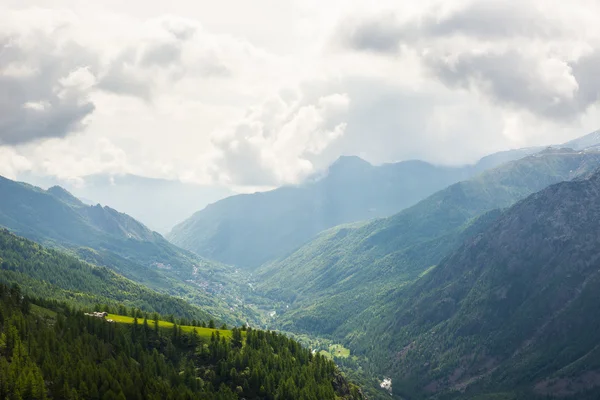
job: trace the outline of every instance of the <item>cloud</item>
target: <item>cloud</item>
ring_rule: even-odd
[[[30,161],[25,157],[19,154],[14,149],[7,147],[0,147],[0,160],[3,160],[0,163],[0,176],[2,176],[11,179],[17,179],[18,174],[23,171],[30,170],[32,166]]]
[[[283,0],[280,8],[248,6],[236,17],[228,13],[234,3],[173,2],[168,9],[178,15],[164,15],[163,5],[134,0],[118,5],[113,0],[84,7],[72,0],[49,3],[47,7],[67,7],[73,11],[30,9],[33,0],[22,0],[17,12],[0,5],[0,127],[0,157],[12,157],[0,171],[24,170],[71,179],[93,173],[125,173],[206,183],[220,182],[246,188],[294,183],[343,155],[356,154],[375,164],[415,158],[446,164],[468,163],[487,153],[512,147],[562,142],[599,127],[598,74],[600,31],[594,14],[599,13],[597,0],[581,0],[573,4],[535,0],[519,1],[425,0],[421,2],[372,1],[330,2]]]
[[[70,133],[82,130],[87,116],[91,115],[95,107],[89,97],[90,92],[95,83],[95,78],[88,66],[95,64],[95,58],[87,50],[63,36],[62,27],[69,22],[59,19],[52,21],[49,15],[40,15],[46,20],[46,26],[36,27],[18,27],[0,22],[0,92],[0,144],[16,145],[44,138],[63,137]]]
[[[362,18],[347,19],[339,27],[336,38],[342,45],[351,50],[370,51],[397,57],[404,53],[416,55],[427,72],[451,89],[467,90],[477,94],[483,94],[489,101],[514,110],[526,110],[538,116],[560,122],[571,122],[583,115],[598,99],[599,81],[591,71],[600,69],[600,60],[596,55],[600,50],[600,41],[592,26],[574,23],[569,9],[547,7],[546,3],[535,1],[470,1],[448,8],[436,3],[417,14],[406,17],[393,12],[381,13]],[[595,7],[586,3],[574,8],[579,12],[589,12]]]
[[[223,53],[238,45],[244,46],[235,40],[219,38],[204,32],[198,23],[184,18],[166,16],[147,21],[130,42],[121,46],[121,50],[108,62],[107,68],[100,78],[99,87],[104,90],[118,94],[131,95],[148,101],[158,92],[165,90],[165,87],[190,78],[208,79],[229,77],[232,73],[232,69],[225,60],[227,56]]]
[[[600,102],[600,74],[597,72],[600,71],[600,48],[593,52],[581,57],[579,60],[570,64],[572,70],[573,76],[575,76],[578,83],[577,99],[580,105],[580,108],[584,108],[596,103]]]
[[[296,183],[313,172],[315,168],[311,162],[309,157],[321,154],[331,143],[342,137],[346,128],[346,124],[343,119],[350,103],[348,95],[336,93],[320,97],[311,102],[292,93],[285,93],[269,100],[260,106],[249,111],[246,117],[225,131],[214,134],[213,143],[218,150],[215,165],[215,173],[218,179],[229,184],[259,186],[276,185],[287,183]]]
[[[572,69],[568,62],[557,58],[541,57],[513,50],[498,53],[488,52],[480,54],[474,53],[463,53],[450,60],[445,60],[439,57],[425,58],[426,62],[436,76],[449,87],[475,88],[487,94],[494,101],[517,108],[525,107],[535,114],[556,120],[573,118],[583,112],[591,103],[580,99],[578,77],[572,74]]]
[[[521,38],[556,39],[567,35],[569,30],[560,20],[546,16],[543,11],[544,4],[534,2],[489,0],[491,1],[470,1],[463,5],[447,2],[454,7],[442,7],[442,4],[436,3],[432,6],[423,8],[420,13],[405,15],[393,10],[387,10],[360,17],[349,17],[340,24],[336,37],[341,44],[355,50],[396,53],[402,45],[413,46],[417,43],[439,38],[456,40],[457,36],[476,38],[480,40],[504,40],[512,38]]]

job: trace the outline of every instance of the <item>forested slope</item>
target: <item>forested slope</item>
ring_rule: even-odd
[[[489,211],[508,206],[519,200],[554,183],[570,179],[600,166],[600,153],[554,149],[527,157],[486,172],[470,180],[458,183],[438,192],[414,206],[391,217],[370,222],[338,227],[325,232],[287,257],[261,268],[257,274],[257,289],[272,298],[288,305],[280,309],[283,313],[277,320],[286,330],[335,335],[338,339],[354,340],[363,335],[363,326],[380,324],[385,318],[383,306],[393,301],[396,292],[435,265],[472,235],[483,230],[499,213]]]
[[[181,399],[230,400],[242,398],[251,399],[304,399],[308,400],[339,399],[357,400],[362,398],[360,391],[340,376],[334,364],[302,347],[296,342],[276,333],[250,330],[244,336],[235,328],[231,340],[214,335],[207,341],[192,333],[187,334],[176,328],[167,333],[151,327],[147,321],[131,325],[110,323],[98,318],[87,317],[63,304],[23,298],[17,285],[10,288],[0,284],[0,398],[13,400],[22,399]]]

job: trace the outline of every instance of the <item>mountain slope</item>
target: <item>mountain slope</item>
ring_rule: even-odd
[[[65,190],[56,186],[47,191],[24,183],[16,182],[0,177],[0,225],[18,234],[42,244],[66,250],[91,263],[108,267],[127,277],[157,290],[186,299],[218,313],[217,317],[229,320],[230,303],[235,299],[237,284],[231,281],[236,272],[230,267],[208,261],[175,246],[131,217],[108,207],[85,205]]]
[[[92,307],[96,304],[123,304],[129,307],[136,307],[148,312],[158,312],[165,315],[172,314],[182,317],[209,320],[208,314],[182,300],[161,294],[133,282],[104,267],[97,267],[55,250],[45,248],[36,243],[17,236],[4,229],[0,229],[0,281],[9,284],[19,284],[26,295],[70,302],[78,306]]]
[[[487,213],[493,209],[506,207],[521,199],[554,183],[570,179],[600,166],[600,153],[565,150],[547,150],[541,153],[518,160],[486,172],[470,180],[458,183],[391,217],[354,225],[337,227],[323,233],[285,258],[260,268],[257,272],[256,290],[284,304],[278,325],[288,330],[332,335],[350,341],[358,342],[365,336],[359,326],[379,323],[383,307],[398,290],[427,271],[472,235],[493,222],[498,212]]]
[[[384,368],[392,368],[396,393],[408,399],[423,398],[446,392],[445,398],[470,398],[483,393],[504,393],[507,398],[527,398],[568,397],[580,399],[597,399],[600,395],[600,338],[598,334],[600,327],[600,226],[600,171],[589,178],[556,184],[521,201],[505,212],[489,227],[470,240],[413,285],[402,291],[388,308],[388,317],[380,327],[373,326],[369,333],[381,339],[378,345],[390,351]]]
[[[583,150],[591,148],[595,148],[600,145],[600,130],[599,130],[586,135],[575,139],[555,147],[570,148],[576,150]]]
[[[374,166],[357,157],[341,157],[329,169],[326,175],[298,186],[284,187],[268,192],[233,196],[208,206],[174,228],[166,237],[174,243],[203,256],[230,264],[251,269],[286,254],[312,238],[319,232],[340,224],[391,215],[417,202],[427,196],[453,183],[470,177],[486,169],[531,153],[534,149],[523,149],[499,153],[485,158],[475,165],[462,167],[448,167],[436,166],[420,161],[410,161]]]
[[[318,354],[314,355],[294,341],[278,333],[234,328],[230,331],[185,327],[171,324],[170,328],[163,328],[158,318],[150,318],[140,313],[129,325],[91,316],[69,309],[67,305],[41,299],[31,299],[22,296],[18,286],[8,287],[0,285],[0,340],[2,355],[0,359],[0,399],[106,399],[191,400],[280,399],[361,400],[363,396],[359,388],[346,380],[331,361]]]

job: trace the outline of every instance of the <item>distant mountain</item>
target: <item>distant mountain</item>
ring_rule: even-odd
[[[230,305],[220,296],[214,296],[230,289],[236,291],[232,279],[237,275],[231,267],[208,261],[177,247],[133,218],[109,207],[86,205],[63,188],[53,187],[46,191],[34,186],[0,177],[0,224],[13,232],[42,244],[66,250],[82,259],[97,265],[106,266],[135,281],[160,291],[185,298],[195,304],[199,304],[223,319],[231,318]],[[228,297],[235,298],[235,292]]]
[[[572,140],[561,145],[555,146],[558,147],[569,148],[580,151],[585,149],[594,148],[600,146],[600,130],[598,130],[589,134],[576,139]]]
[[[172,227],[184,220],[200,208],[233,194],[232,190],[217,186],[205,186],[171,180],[150,178],[127,174],[123,175],[117,175],[99,174],[86,176],[78,183],[25,173],[19,176],[19,180],[31,183],[41,187],[61,186],[65,188],[87,204],[102,204],[126,213],[145,224],[151,229],[163,234],[168,232]]]
[[[396,294],[384,310],[380,325],[367,325],[366,334],[378,338],[376,346],[387,350],[386,363],[381,366],[392,374],[394,393],[406,399],[436,398],[493,399],[531,399],[566,398],[589,400],[600,398],[600,300],[600,225],[600,171],[587,178],[559,183],[529,197],[504,212],[486,229],[479,232],[427,274]]]
[[[288,253],[312,238],[319,232],[340,224],[388,216],[414,204],[429,195],[449,185],[476,175],[484,170],[533,153],[537,149],[522,149],[499,153],[485,158],[475,165],[460,167],[437,166],[421,161],[407,161],[379,166],[374,166],[357,157],[342,157],[332,164],[324,176],[318,177],[298,186],[283,187],[269,192],[233,196],[211,204],[174,228],[166,237],[175,244],[203,256],[233,265],[251,269]]]
[[[519,200],[552,184],[573,178],[594,170],[600,166],[600,152],[578,152],[571,150],[553,150],[540,153],[502,165],[469,180],[458,183],[436,193],[415,205],[391,217],[349,225],[343,225],[324,232],[286,257],[260,268],[255,274],[257,291],[283,303],[277,326],[287,330],[334,336],[361,347],[363,340],[369,341],[361,326],[382,324],[385,306],[396,292],[437,264],[464,241],[493,221],[497,213],[490,210],[507,207]]]

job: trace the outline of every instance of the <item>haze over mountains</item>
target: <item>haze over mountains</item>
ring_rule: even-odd
[[[508,161],[520,158],[539,149],[530,148],[501,152],[485,157],[475,164],[459,167],[438,166],[417,160],[374,166],[356,156],[338,158],[324,174],[297,186],[284,187],[268,192],[233,196],[210,205],[175,227],[167,236],[169,240],[181,247],[210,258],[251,270],[266,262],[284,255],[305,242],[321,231],[340,224],[391,215],[417,202],[427,196],[453,183],[463,180]]]
[[[269,192],[235,196],[219,201],[192,217],[209,233],[239,247],[215,247],[215,253],[249,262],[236,265],[252,270],[252,275],[177,247],[133,218],[110,207],[86,204],[58,185],[45,190],[23,183],[0,178],[0,224],[14,233],[71,254],[49,250],[4,231],[0,233],[0,278],[6,283],[18,283],[29,293],[89,306],[92,301],[113,301],[193,318],[255,324],[283,330],[315,343],[327,340],[348,347],[352,359],[334,358],[377,399],[389,396],[374,386],[373,378],[391,377],[393,397],[400,399],[535,399],[556,394],[591,400],[600,395],[599,367],[593,362],[600,339],[583,327],[597,324],[594,299],[600,231],[595,225],[600,197],[600,136],[595,132],[564,145],[497,153],[467,167],[439,167],[418,161],[373,166],[357,157],[341,157],[325,174],[293,187],[285,187]]]
[[[493,216],[484,213],[506,207],[523,198],[554,183],[570,179],[594,170],[600,166],[600,152],[577,152],[570,150],[549,150],[497,167],[469,180],[455,184],[388,218],[339,227],[326,231],[288,256],[260,268],[257,272],[258,288],[274,299],[290,303],[289,308],[279,321],[288,329],[328,334],[334,333],[357,340],[360,334],[353,329],[357,319],[366,323],[381,319],[380,306],[388,301],[387,296],[437,263],[481,226],[485,226]]]
[[[231,267],[203,259],[173,245],[138,221],[109,207],[100,205],[88,206],[61,187],[55,186],[47,190],[0,177],[0,224],[15,233],[41,243],[71,252],[82,259],[98,265],[107,266],[121,274],[162,292],[184,297],[193,303],[201,302],[206,309],[213,309],[216,314],[226,319],[232,317],[222,315],[227,308],[213,295],[226,289],[235,274]]]
[[[45,188],[49,188],[53,186],[61,186],[89,205],[101,204],[124,212],[142,222],[151,229],[163,234],[167,233],[178,223],[183,221],[200,208],[235,193],[226,188],[214,185],[199,185],[172,180],[149,178],[133,175],[116,175],[102,174],[86,176],[77,181],[64,180],[36,175],[29,173],[20,173],[17,179]]]
[[[141,1],[0,0],[0,400],[600,400],[600,43],[600,1],[480,0],[384,1],[202,0]]]

